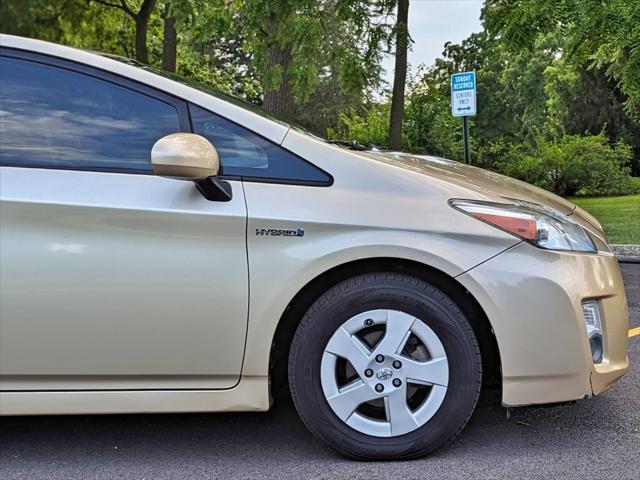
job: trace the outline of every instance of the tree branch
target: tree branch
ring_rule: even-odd
[[[134,17],[137,17],[137,14],[130,8],[126,2],[126,0],[120,0],[120,2],[122,6],[121,8],[130,15]]]
[[[137,17],[137,14],[127,5],[125,0],[120,0],[120,4],[112,3],[105,0],[92,0],[98,3],[109,7],[116,8],[122,10],[129,15],[135,18]]]

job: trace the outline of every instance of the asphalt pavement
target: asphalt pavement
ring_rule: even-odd
[[[0,479],[93,479],[132,478],[136,479],[247,478],[271,479],[342,478],[444,479],[543,478],[640,479],[640,335],[630,338],[629,353],[632,368],[623,379],[599,397],[569,405],[544,408],[521,408],[512,410],[509,419],[494,393],[483,394],[476,412],[457,443],[424,459],[404,462],[357,462],[342,458],[316,441],[305,429],[291,405],[278,405],[268,413],[79,416],[57,417],[5,417],[0,424]],[[640,326],[640,264],[624,264],[623,269],[630,307],[632,328]]]

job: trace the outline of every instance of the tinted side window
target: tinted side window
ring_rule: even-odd
[[[0,57],[0,164],[55,168],[68,168],[145,173],[151,172],[150,151],[156,140],[168,134],[180,131],[177,110],[171,105],[113,83],[65,69],[19,59]]]
[[[194,132],[203,136],[211,142],[218,152],[224,175],[239,176],[249,180],[283,181],[289,183],[308,183],[324,185],[330,184],[332,180],[330,176],[305,160],[256,134],[226,119],[194,105],[190,105],[191,114]]]

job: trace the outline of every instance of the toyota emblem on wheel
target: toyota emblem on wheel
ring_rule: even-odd
[[[386,380],[392,377],[393,375],[392,371],[391,370],[387,368],[383,368],[377,372],[376,377],[380,380]]]

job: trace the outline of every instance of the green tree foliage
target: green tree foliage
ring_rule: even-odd
[[[437,154],[449,158],[460,159],[462,155],[462,139],[458,120],[450,116],[450,105],[448,95],[442,93],[447,87],[441,85],[442,91],[423,81],[424,77],[419,76],[410,80],[405,107],[405,119],[402,140],[402,149],[408,152]],[[352,110],[341,113],[337,127],[328,129],[328,137],[334,139],[355,140],[366,145],[372,145],[382,148],[388,148],[391,101],[387,100],[383,102],[375,103],[363,111]],[[434,69],[428,69],[424,75],[429,76],[434,74]]]
[[[632,165],[634,171],[640,175],[640,122],[628,114],[624,107],[624,97],[611,78],[600,70],[575,65],[565,59],[559,59],[547,68],[544,73],[547,114],[547,128],[554,135],[570,134],[575,135],[588,134],[595,135],[603,131],[610,142],[623,141],[632,146],[634,153]]]
[[[247,46],[245,35],[238,13],[225,7],[225,2],[210,2],[206,0],[171,0],[172,11],[176,18],[176,27],[178,34],[177,70],[182,76],[213,87],[221,92],[242,98],[258,105],[262,102],[262,88],[253,52]]]
[[[571,196],[584,196],[617,195],[635,193],[637,188],[630,175],[631,148],[621,142],[610,146],[604,134],[585,136],[577,136],[565,135],[556,140],[543,140],[536,150],[530,151],[519,146],[512,146],[500,162],[499,167],[504,173],[562,195]]]
[[[149,63],[148,47],[147,42],[147,34],[149,27],[149,22],[158,0],[142,0],[139,5],[133,6],[126,0],[113,1],[105,0],[92,0],[94,2],[109,8],[118,9],[133,20],[135,27],[134,33],[135,41],[135,55],[137,60],[145,64]]]
[[[82,48],[98,50],[133,58],[135,54],[134,24],[131,18],[120,10],[100,7],[96,4],[92,6],[88,3],[75,0],[10,0],[0,2],[0,30],[4,33],[24,36],[61,43]]]
[[[625,102],[628,111],[637,117],[640,113],[640,30],[640,2],[633,0],[487,0],[483,14],[489,30],[500,33],[503,43],[513,49],[533,49],[539,38],[549,33],[560,36],[564,39],[563,53],[576,64],[603,71],[614,81],[626,97]]]
[[[371,107],[360,114],[352,110],[340,114],[337,129],[329,127],[327,135],[330,139],[353,139],[362,144],[386,148],[389,134],[390,102],[371,105]]]
[[[266,110],[289,119],[296,119],[298,112],[308,108],[310,100],[320,91],[320,98],[327,92],[337,93],[339,97],[361,97],[366,86],[375,86],[379,81],[381,48],[388,39],[392,23],[387,19],[394,2],[386,0],[379,0],[372,2],[361,0],[242,0],[231,3],[229,10],[237,16],[246,40],[246,46],[253,54],[263,90],[263,105]]]
[[[446,83],[431,80],[436,71],[432,68],[419,72],[417,76],[410,81],[405,112],[404,139],[405,149],[412,152],[421,153],[430,153],[453,159],[463,159],[462,137],[459,122],[459,120],[450,115],[450,103],[448,93],[448,78]],[[429,81],[424,80],[429,77]]]

